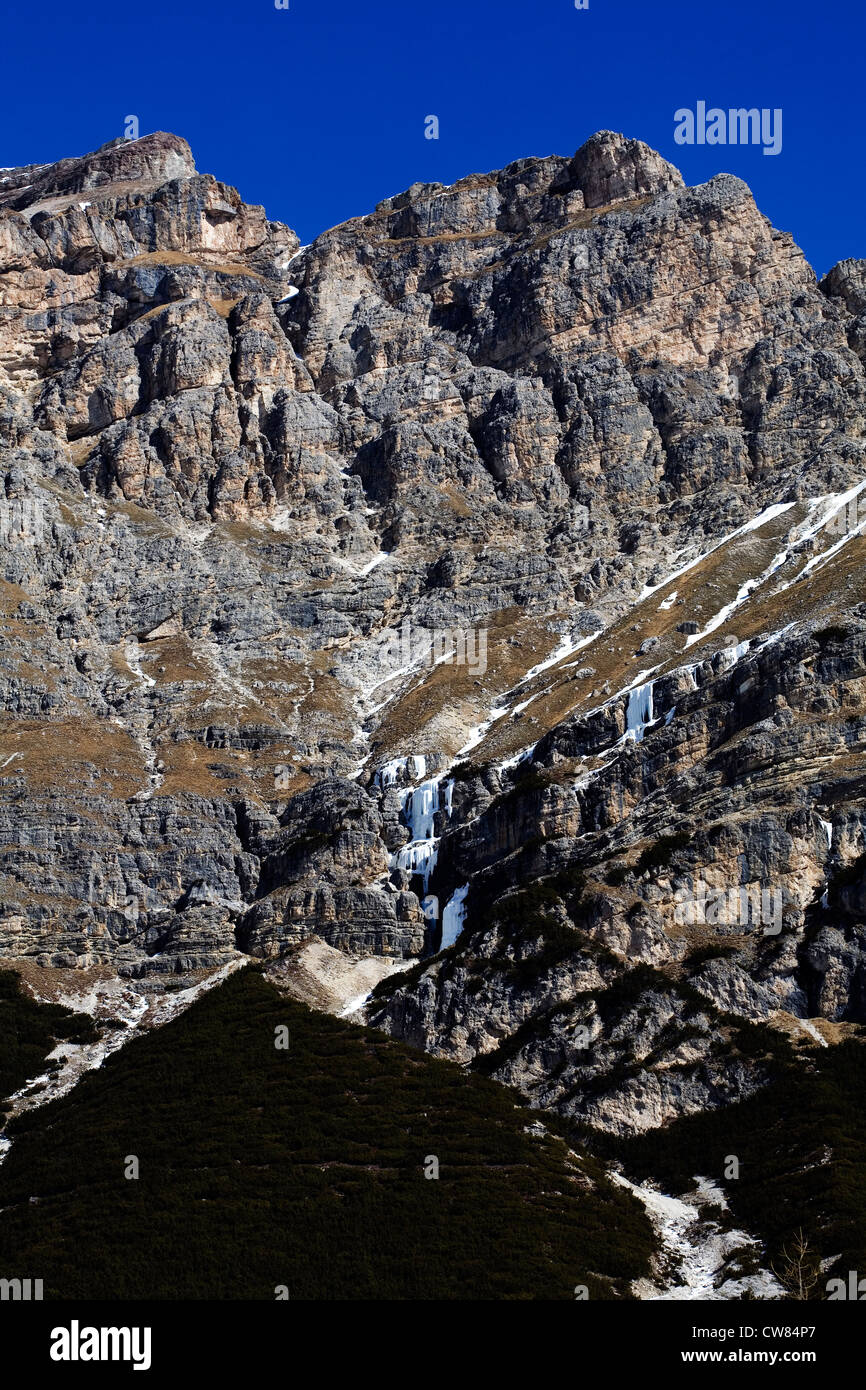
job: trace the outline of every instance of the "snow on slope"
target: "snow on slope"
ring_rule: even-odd
[[[247,958],[240,958],[212,972],[188,988],[157,996],[140,993],[119,977],[104,978],[95,981],[83,979],[84,991],[67,990],[43,996],[41,1002],[56,1003],[77,1012],[90,1015],[95,1021],[116,1020],[122,1025],[104,1033],[94,1042],[79,1044],[61,1041],[45,1060],[61,1062],[57,1071],[46,1071],[30,1080],[9,1098],[10,1117],[42,1106],[68,1093],[88,1071],[98,1069],[108,1056],[142,1033],[164,1024],[183,1011],[205,992],[220,984],[236,970],[248,964]],[[12,1142],[4,1138],[0,1143],[0,1163],[8,1152]],[[41,997],[31,989],[37,1001]]]
[[[757,1256],[761,1248],[759,1242],[745,1232],[734,1229],[725,1230],[719,1223],[702,1215],[702,1208],[712,1205],[727,1207],[723,1195],[707,1178],[696,1178],[697,1188],[684,1199],[667,1196],[648,1183],[637,1185],[615,1172],[608,1174],[617,1185],[627,1188],[642,1203],[661,1241],[664,1270],[658,1283],[637,1280],[633,1291],[644,1301],[708,1301],[741,1300],[747,1296],[762,1300],[785,1298],[785,1291],[769,1270],[761,1268],[754,1274],[738,1276],[735,1263],[729,1270],[725,1267],[735,1251]]]

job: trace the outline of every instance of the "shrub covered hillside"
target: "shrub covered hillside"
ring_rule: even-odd
[[[560,1137],[529,1132],[535,1118],[507,1088],[367,1031],[288,1001],[253,968],[240,971],[162,1028],[127,1045],[62,1099],[19,1117],[10,1125],[11,1149],[0,1170],[0,1266],[44,1278],[46,1298],[274,1299],[281,1285],[296,1299],[572,1299],[581,1283],[596,1300],[629,1297],[629,1280],[646,1273],[655,1238],[634,1199],[609,1184],[595,1160],[569,1151]],[[436,1158],[439,1179],[424,1176]]]
[[[772,1082],[748,1099],[725,1110],[683,1117],[669,1126],[624,1142],[610,1142],[597,1135],[599,1151],[620,1157],[635,1178],[653,1177],[667,1191],[683,1192],[692,1187],[695,1174],[709,1174],[723,1190],[738,1223],[763,1236],[774,1268],[781,1269],[800,1232],[807,1243],[806,1263],[815,1269],[811,1297],[826,1297],[827,1279],[866,1267],[866,1197],[862,1183],[866,1161],[866,1048],[858,1038],[848,1038],[834,1047],[774,1061]]]
[[[86,1015],[74,1013],[58,1005],[39,1003],[22,992],[16,972],[0,969],[0,1120],[7,1107],[5,1101],[29,1080],[51,1068],[46,1059],[60,1041],[82,1043],[95,1040],[97,1034],[93,1021]]]

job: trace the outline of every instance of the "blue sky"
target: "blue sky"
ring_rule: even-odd
[[[276,10],[273,0],[154,0],[145,6],[93,2],[88,8],[45,0],[40,5],[8,7],[3,24],[4,75],[0,95],[0,165],[41,162],[91,149],[124,132],[124,117],[137,114],[142,132],[169,129],[189,139],[200,170],[213,173],[296,229],[303,241],[419,180],[449,183],[467,173],[493,169],[524,155],[571,154],[595,129],[610,128],[645,140],[677,164],[691,184],[724,170],[743,177],[774,224],[792,233],[820,275],[845,256],[866,257],[863,121],[866,22],[862,0],[784,3],[780,0],[589,0],[589,9],[577,11],[573,0],[289,0],[289,10]],[[783,109],[783,146],[779,156],[765,156],[759,146],[676,146],[673,112],[702,100],[709,106]],[[439,116],[440,139],[424,139],[425,116]]]

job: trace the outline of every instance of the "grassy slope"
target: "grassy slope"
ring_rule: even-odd
[[[273,1298],[277,1284],[299,1299],[476,1298],[571,1299],[575,1284],[586,1283],[593,1298],[623,1296],[629,1279],[643,1273],[654,1240],[641,1208],[607,1183],[591,1158],[574,1167],[560,1138],[537,1140],[523,1131],[533,1118],[506,1088],[370,1032],[287,1001],[253,968],[235,975],[162,1029],[128,1044],[66,1097],[18,1119],[9,1131],[15,1139],[0,1178],[0,1267],[44,1278],[47,1297]],[[441,1178],[426,1181],[421,1170],[427,1154],[439,1157]],[[273,1030],[284,1023],[291,1031],[289,1051],[276,1050]],[[140,1159],[140,1179],[123,1178],[126,1155]]]

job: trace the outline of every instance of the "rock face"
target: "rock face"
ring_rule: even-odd
[[[760,1023],[788,1016],[861,1025],[864,1021],[864,893],[866,816],[857,764],[863,750],[866,684],[866,605],[860,604],[846,629],[818,629],[716,656],[652,683],[652,717],[638,740],[627,731],[628,696],[560,724],[540,740],[516,777],[478,767],[454,788],[455,811],[440,847],[439,868],[446,882],[470,881],[467,923],[455,945],[370,1006],[370,1021],[424,1048],[481,1068],[519,1087],[536,1102],[599,1127],[630,1133],[750,1092],[761,1080],[761,1069],[741,1055],[736,1020]]]
[[[367,1016],[396,1035],[514,1082],[534,1100],[599,1127],[633,1131],[748,1093],[762,1082],[762,1063],[742,1029],[784,1017],[854,1029],[866,1021],[866,859],[863,557],[866,261],[843,261],[819,284],[790,236],[769,226],[743,182],[724,174],[695,189],[646,144],[602,131],[570,157],[528,158],[450,185],[419,184],[301,248],[296,235],[195,165],[185,141],[162,132],[51,165],[5,170],[0,181],[0,522],[2,542],[0,955],[67,969],[99,965],[158,980],[252,956],[293,959],[307,936],[355,956],[438,957],[381,984]]]

